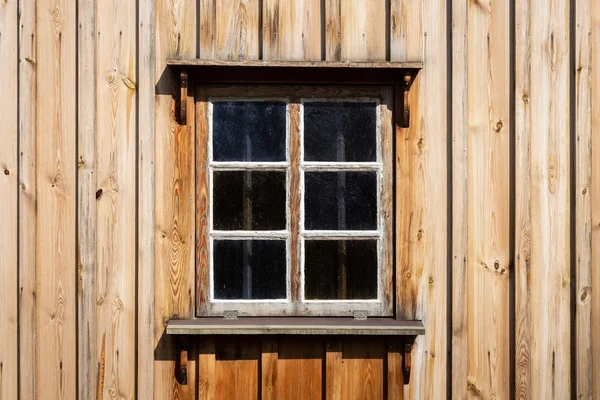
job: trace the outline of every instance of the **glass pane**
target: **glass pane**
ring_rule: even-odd
[[[282,171],[215,171],[213,175],[213,229],[218,230],[286,230],[286,172]]]
[[[377,110],[376,103],[342,102],[305,102],[304,107],[304,160],[309,161],[365,162],[376,161],[376,140]]]
[[[286,161],[286,102],[249,101],[213,102],[213,161]]]
[[[286,240],[215,240],[213,248],[214,254],[214,299],[286,299]]]
[[[305,298],[311,300],[318,300],[337,299],[341,300],[364,299],[377,299],[378,258],[377,253],[377,240],[305,240]]]
[[[361,171],[359,172],[305,172],[305,229],[310,230],[377,230],[377,184],[376,171]]]

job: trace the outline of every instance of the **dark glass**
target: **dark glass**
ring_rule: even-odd
[[[213,161],[286,161],[286,102],[248,101],[227,101],[213,103]]]
[[[286,240],[215,240],[213,248],[214,254],[214,299],[286,299]]]
[[[218,230],[286,230],[286,173],[282,171],[215,171],[213,175],[213,229]]]
[[[377,122],[376,115],[377,110],[376,103],[342,102],[305,102],[304,107],[304,159],[308,161],[367,162],[376,160],[376,126]]]
[[[366,299],[377,299],[377,291],[378,262],[377,251],[377,240],[305,240],[305,298],[311,300],[319,300],[336,299],[343,300]]]
[[[348,172],[305,172],[305,229],[310,230],[377,230],[377,183],[376,172],[372,171]]]

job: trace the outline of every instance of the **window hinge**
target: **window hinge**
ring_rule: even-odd
[[[236,310],[228,310],[223,312],[223,318],[226,320],[234,320],[238,319],[238,311]]]
[[[366,310],[356,310],[353,312],[354,320],[367,320],[367,317],[368,315]]]

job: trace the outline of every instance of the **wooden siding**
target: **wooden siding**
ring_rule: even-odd
[[[0,3],[0,120],[0,335],[0,399],[136,398],[215,398],[247,381],[256,386],[244,395],[266,398],[360,397],[367,386],[353,386],[357,371],[369,371],[372,398],[508,398],[600,398],[600,342],[596,338],[600,323],[600,229],[600,23],[600,7],[595,0],[517,0],[511,15],[510,2],[453,0],[205,0],[113,2],[94,0],[7,0]],[[265,339],[238,344],[218,339],[179,342],[164,333],[167,319],[191,317],[195,308],[194,102],[189,91],[187,127],[176,123],[174,81],[165,59],[172,57],[235,60],[423,61],[424,65],[411,92],[411,127],[396,129],[396,306],[399,317],[423,319],[427,333],[414,342],[410,385],[398,380],[402,359],[394,344],[368,343],[337,338]],[[176,377],[177,345],[188,350],[188,384]]]

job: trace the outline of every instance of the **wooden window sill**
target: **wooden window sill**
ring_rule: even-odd
[[[324,318],[278,317],[271,318],[261,317],[242,317],[230,320],[217,317],[209,317],[187,320],[172,320],[168,322],[166,333],[172,335],[373,335],[396,336],[416,336],[425,334],[425,328],[422,321],[405,321],[388,318],[369,318],[365,320],[356,320],[352,318]]]

